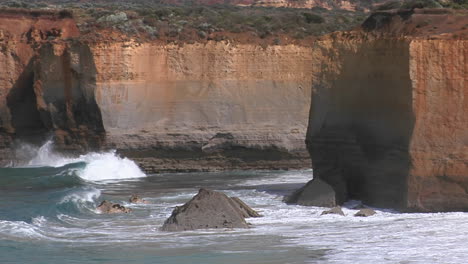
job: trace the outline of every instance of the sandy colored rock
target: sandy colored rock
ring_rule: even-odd
[[[320,214],[323,215],[334,214],[338,215],[345,216],[345,215],[340,206],[338,206],[333,208],[332,208],[329,210],[324,211]]]
[[[224,194],[219,192],[204,189],[200,189],[197,195],[184,205],[176,207],[169,218],[164,223],[161,230],[166,231],[181,231],[201,229],[222,228],[247,228],[249,227],[244,218],[245,211],[239,208],[239,204]]]
[[[137,195],[136,196],[135,194],[131,196],[129,200],[130,203],[141,204],[148,204],[149,202],[143,199]]]
[[[261,217],[261,215],[256,211],[250,207],[238,197],[230,197],[230,198],[240,210],[241,211],[244,218],[255,217]]]
[[[365,208],[360,210],[353,216],[360,217],[368,217],[373,215],[377,213],[372,209],[368,208]]]
[[[128,213],[132,211],[130,208],[127,208],[119,204],[110,202],[106,200],[105,200],[95,209],[102,213],[108,214],[123,213]]]
[[[312,68],[310,47],[287,45],[262,46],[254,44],[237,44],[212,41],[182,45],[148,41],[122,40],[88,42],[85,38],[81,40],[74,19],[52,15],[34,16],[27,12],[19,14],[4,14],[0,12],[1,49],[0,58],[0,88],[0,163],[8,163],[12,156],[12,143],[16,138],[39,143],[54,134],[56,151],[81,153],[93,150],[117,149],[119,153],[133,159],[147,172],[246,169],[297,169],[310,167],[310,160],[304,142],[309,110]]]

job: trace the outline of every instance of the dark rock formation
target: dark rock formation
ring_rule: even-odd
[[[342,210],[340,206],[336,206],[338,207],[330,208],[332,209],[324,211],[320,214],[322,215],[333,214],[342,215],[340,216],[345,216],[345,215]]]
[[[181,206],[176,207],[169,218],[165,222],[162,228],[163,231],[180,231],[200,229],[221,228],[248,228],[248,223],[244,220],[245,215],[257,215],[254,211],[243,203],[232,199],[222,193],[204,189],[200,189],[198,194],[185,204]]]
[[[304,186],[296,191],[292,194],[284,198],[284,201],[289,204],[295,204],[307,206],[332,207],[336,206],[335,193],[332,187],[325,182],[319,179],[315,179],[310,181]]]
[[[127,208],[119,204],[110,202],[106,200],[104,200],[96,209],[102,213],[110,214],[121,213],[128,213],[132,211],[130,208]]]
[[[353,216],[360,217],[366,217],[371,216],[377,213],[372,209],[368,208],[365,208],[360,210]]]

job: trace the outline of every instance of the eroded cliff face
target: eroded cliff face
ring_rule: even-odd
[[[308,160],[304,142],[310,100],[311,74],[311,48],[290,45],[282,46],[235,45],[224,42],[210,42],[206,44],[165,45],[126,42],[95,45],[91,47],[97,70],[97,101],[101,110],[109,146],[116,148],[128,155],[141,161],[143,165],[166,170],[179,169],[193,170],[233,168],[305,167]],[[182,159],[185,164],[173,164],[166,161],[172,158]]]
[[[19,21],[25,17],[31,22],[19,30],[3,28],[1,63],[5,65],[0,71],[2,85],[0,91],[0,117],[2,161],[9,160],[13,155],[11,151],[15,139],[37,143],[53,136],[57,150],[78,153],[93,150],[117,149],[122,154],[136,160],[148,172],[192,170],[300,168],[311,166],[304,142],[310,102],[311,72],[311,48],[289,45],[277,46],[237,45],[227,42],[214,42],[176,45],[147,42],[103,40],[90,44],[79,34],[73,21],[53,13],[32,17],[27,13],[16,13],[3,19],[11,24],[10,18]]]
[[[380,16],[379,21],[368,21],[367,26],[371,25],[371,31],[365,30],[334,34],[317,42],[313,54],[314,69],[312,102],[307,140],[307,144],[313,161],[314,176],[331,184],[336,192],[337,202],[341,203],[349,199],[359,199],[371,205],[418,211],[447,211],[468,210],[468,132],[467,73],[468,43],[466,31],[462,26],[467,16],[452,17],[446,14],[433,14],[425,17],[417,12],[413,14],[392,14],[388,16]],[[423,35],[417,25],[422,18],[441,22],[430,26],[442,33]],[[447,30],[457,26],[459,31]]]
[[[19,10],[2,10],[0,14],[0,131],[0,164],[13,157],[12,146],[14,140],[18,139],[35,142],[43,140],[51,129],[51,122],[44,119],[44,115],[40,111],[36,91],[39,87],[37,72],[40,64],[39,58],[45,43],[57,43],[71,37],[75,37],[79,35],[75,22],[64,14],[45,11],[41,12],[31,12]]]

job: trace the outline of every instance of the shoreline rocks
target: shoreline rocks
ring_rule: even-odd
[[[367,208],[365,208],[360,210],[353,216],[360,217],[368,217],[376,214],[376,213],[373,209]]]
[[[325,182],[319,179],[313,179],[301,188],[296,191],[290,195],[286,197],[282,200],[288,204],[296,204],[306,206],[331,207],[336,207],[335,192],[332,187]]]
[[[125,207],[119,204],[110,202],[106,200],[105,200],[101,202],[101,204],[95,209],[98,211],[102,213],[108,214],[123,213],[128,213],[132,211],[132,209],[128,208]]]
[[[130,198],[129,201],[130,203],[139,204],[149,204],[149,202],[143,199],[137,195],[133,194]]]
[[[338,215],[345,216],[345,215],[340,206],[335,206],[337,207],[334,207],[328,210],[322,212],[321,215],[325,215],[332,214]]]

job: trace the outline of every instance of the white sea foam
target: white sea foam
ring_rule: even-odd
[[[34,157],[28,162],[28,166],[41,167],[39,166],[60,167],[70,163],[77,162],[76,159],[72,158],[65,157],[53,151],[53,144],[52,140],[48,140],[47,142],[38,149],[31,146],[26,145],[25,147],[29,149],[29,152],[36,153]]]
[[[116,180],[145,177],[146,176],[134,162],[126,158],[122,158],[116,155],[114,150],[110,152],[102,153],[91,153],[80,157],[87,163],[87,165],[84,170],[81,171],[77,174],[82,178],[89,181]]]
[[[0,239],[12,239],[21,241],[22,240],[37,240],[46,238],[40,233],[39,227],[22,221],[0,221]]]
[[[90,181],[116,180],[136,178],[140,178],[146,176],[134,162],[126,158],[119,157],[114,150],[101,153],[90,153],[74,158],[63,156],[53,151],[53,142],[50,140],[38,149],[36,149],[36,155],[29,161],[28,166],[38,167],[41,166],[60,167],[71,163],[84,162],[87,164],[85,168],[77,172],[78,176],[85,180]]]
[[[69,202],[72,202],[77,204],[90,203],[94,202],[97,198],[99,198],[101,194],[101,191],[97,189],[93,188],[88,188],[83,190],[77,191],[64,197],[63,198],[60,203],[61,204]]]

